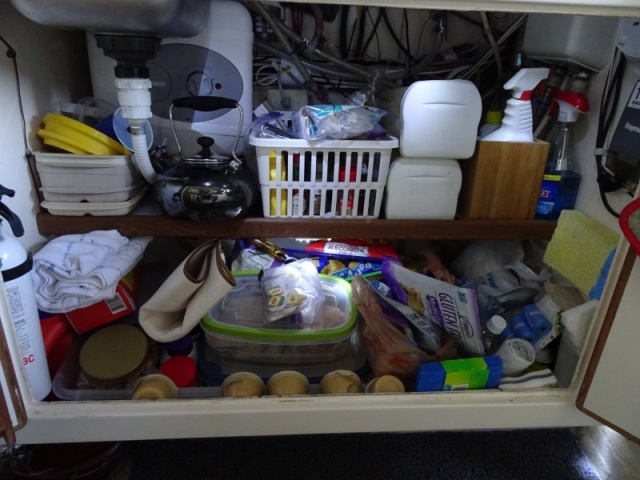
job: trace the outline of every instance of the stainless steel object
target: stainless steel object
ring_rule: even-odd
[[[25,16],[36,23],[57,27],[83,30],[91,33],[147,35],[157,37],[193,37],[205,28],[209,16],[210,2],[199,0],[10,0],[15,8]]]

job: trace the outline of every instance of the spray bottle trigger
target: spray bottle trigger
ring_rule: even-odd
[[[511,90],[513,98],[519,100],[530,100],[531,96],[531,92],[540,82],[548,77],[549,73],[549,68],[544,67],[540,68],[524,68],[519,71],[504,84],[504,90]]]
[[[1,202],[3,194],[12,197],[15,195],[15,191],[9,189],[1,185],[0,186],[0,225],[3,217],[8,221],[13,233],[14,237],[21,237],[24,233],[24,229],[21,221],[17,215],[13,212],[5,205]]]

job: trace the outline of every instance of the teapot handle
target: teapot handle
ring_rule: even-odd
[[[226,108],[236,108],[238,103],[234,100],[229,98],[212,96],[190,96],[172,100],[172,105],[177,108],[187,108],[199,111],[208,112]]]
[[[242,163],[236,154],[236,150],[238,141],[241,134],[244,121],[244,113],[240,104],[236,101],[230,98],[213,96],[190,96],[188,97],[183,97],[173,100],[169,112],[169,118],[172,131],[178,150],[178,156],[181,152],[181,147],[178,140],[173,121],[173,116],[172,112],[174,107],[179,108],[188,108],[198,111],[204,111],[208,112],[226,108],[237,108],[239,112],[239,121],[237,133],[232,148],[232,155],[234,159],[231,165],[236,171]]]

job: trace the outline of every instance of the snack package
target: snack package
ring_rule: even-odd
[[[378,300],[378,296],[371,284],[361,276],[355,276],[352,282],[352,296],[355,304],[363,318],[359,326],[364,348],[372,370],[376,376],[393,375],[405,381],[413,380],[421,363],[443,360],[454,357],[456,353],[456,343],[450,338],[435,354],[431,355],[417,347],[393,322],[389,315],[382,308]]]
[[[391,259],[385,258],[382,262],[382,270],[384,281],[392,290],[397,300],[409,306],[414,310],[446,330],[455,340],[468,356],[484,356],[484,347],[475,288],[460,287],[410,270],[402,266]]]
[[[260,278],[265,301],[265,317],[268,322],[274,321],[295,314],[303,325],[309,325],[313,323],[317,311],[322,307],[325,298],[316,268],[310,259],[301,259],[284,265],[263,270]]]
[[[305,252],[321,253],[337,257],[341,256],[374,259],[381,259],[384,257],[390,257],[397,258],[398,256],[396,249],[392,244],[383,241],[377,242],[373,242],[356,239],[336,239],[328,241],[322,240],[310,243],[303,248]]]

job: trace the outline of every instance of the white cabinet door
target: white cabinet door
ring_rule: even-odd
[[[579,409],[638,443],[640,443],[640,378],[637,367],[640,363],[640,261],[636,253],[626,244],[623,248],[628,248],[605,318],[585,375],[576,404]]]

